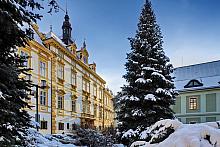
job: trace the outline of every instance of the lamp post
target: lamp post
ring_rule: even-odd
[[[41,80],[41,85],[39,86],[38,84],[34,84],[32,85],[36,87],[36,114],[35,119],[38,124],[39,122],[39,115],[38,104],[39,106],[38,102],[39,100],[38,91],[39,87],[41,89],[45,89],[46,87],[46,80]],[[37,125],[37,131],[39,131],[39,127]]]

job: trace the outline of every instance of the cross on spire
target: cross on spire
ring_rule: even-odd
[[[83,47],[85,50],[86,46],[86,39],[84,38]]]

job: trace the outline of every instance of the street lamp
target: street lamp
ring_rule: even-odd
[[[41,89],[45,89],[46,87],[46,80],[41,80],[41,85],[39,86],[38,84],[34,84],[32,85],[36,87],[36,112],[35,119],[38,124],[39,122],[39,117],[38,104],[38,98],[39,100],[38,93],[38,89],[40,88]],[[39,127],[37,125],[37,131],[39,131]]]

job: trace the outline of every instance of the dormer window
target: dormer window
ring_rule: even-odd
[[[203,84],[197,80],[194,79],[190,81],[183,87],[185,88],[196,87],[203,86]]]
[[[84,56],[83,60],[86,65],[87,63],[87,58],[85,57]]]

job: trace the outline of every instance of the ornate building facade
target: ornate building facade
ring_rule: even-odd
[[[38,107],[39,113],[38,118],[40,125],[40,131],[45,134],[52,133],[52,134],[56,133],[71,132],[78,124],[82,127],[87,127],[101,129],[108,127],[113,126],[114,122],[113,95],[111,91],[105,87],[106,81],[96,73],[96,63],[88,64],[89,55],[85,41],[80,49],[78,49],[75,43],[71,38],[71,34],[72,28],[70,23],[68,14],[66,14],[64,20],[62,28],[63,34],[61,39],[55,35],[55,34],[51,29],[49,33],[45,34],[41,32],[36,24],[31,25],[34,31],[32,35],[33,39],[27,47],[18,49],[19,56],[29,56],[24,65],[33,69],[30,72],[30,76],[24,77],[31,80],[34,84],[41,85],[42,82],[46,82],[46,86],[38,89]],[[35,121],[37,116],[36,113],[36,94],[27,102],[33,107],[32,110],[28,110]],[[36,86],[32,89],[36,91]]]

